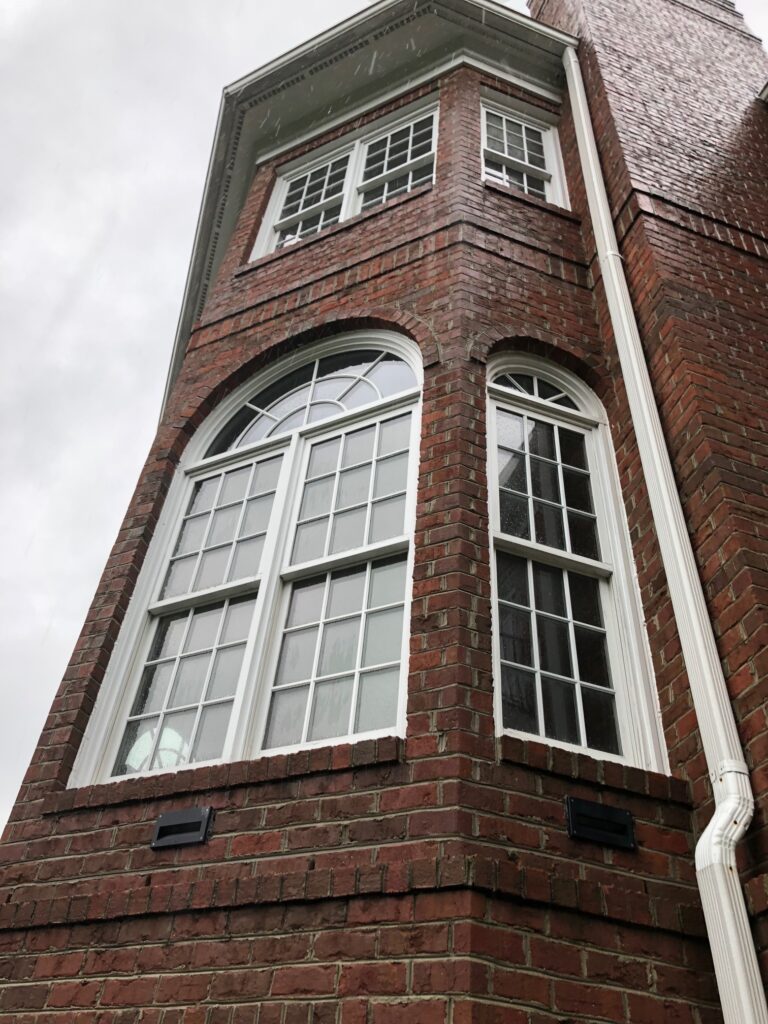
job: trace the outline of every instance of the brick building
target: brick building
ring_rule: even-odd
[[[765,1023],[768,958],[768,593],[767,110],[761,98],[768,61],[729,0],[533,0],[531,19],[490,0],[384,0],[225,90],[159,431],[4,836],[0,937],[4,975],[0,1020],[29,1024],[547,1024],[581,1022]],[[198,836],[191,809],[215,812]]]

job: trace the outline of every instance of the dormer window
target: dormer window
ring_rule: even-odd
[[[434,181],[437,128],[437,107],[421,108],[378,123],[371,129],[350,135],[341,145],[324,149],[284,168],[275,188],[251,258],[255,258],[305,239],[353,216]]]

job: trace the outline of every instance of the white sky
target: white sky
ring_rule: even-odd
[[[0,135],[4,159],[0,165],[0,356],[6,385],[0,415],[0,538],[0,607],[2,667],[0,678],[0,825],[9,812],[154,435],[222,87],[364,6],[366,0],[289,0],[279,5],[243,0],[0,0]],[[751,28],[768,39],[768,8],[763,0],[740,0]]]

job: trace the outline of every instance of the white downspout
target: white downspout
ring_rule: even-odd
[[[725,1024],[768,1024],[768,1009],[736,864],[735,849],[751,822],[754,806],[748,773],[735,722],[651,384],[618,248],[576,51],[568,46],[563,54],[581,163],[606,297],[663,562],[715,799],[715,811],[696,848],[696,870]]]

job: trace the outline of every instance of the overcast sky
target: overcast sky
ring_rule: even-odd
[[[77,636],[155,430],[222,87],[364,6],[366,0],[286,0],[278,5],[249,0],[0,0],[0,233],[0,340],[4,389],[0,415],[0,538],[0,606],[2,670],[0,677],[0,826],[5,821]],[[766,0],[741,0],[752,29],[768,38]]]

